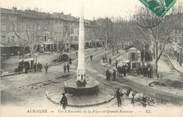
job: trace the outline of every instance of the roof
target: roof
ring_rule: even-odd
[[[19,62],[24,61],[25,62],[35,60],[32,58],[26,58],[24,59],[20,59]]]
[[[1,14],[17,15],[21,17],[29,18],[38,19],[46,19],[44,18],[52,19],[56,19],[66,21],[75,22],[79,22],[79,18],[77,17],[75,17],[69,14],[65,14],[61,12],[62,13],[50,13],[42,12],[34,10],[29,9],[25,10],[14,9],[0,8]],[[85,21],[87,24],[91,22],[90,20],[86,20],[85,18]]]
[[[133,48],[128,49],[128,52],[131,52],[140,53],[140,52],[137,48],[131,47]]]

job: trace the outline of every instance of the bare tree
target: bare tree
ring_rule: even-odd
[[[35,51],[36,51],[38,46],[37,45],[39,42],[39,40],[37,40],[38,35],[37,37],[37,31],[36,30],[34,31],[30,31],[30,30],[26,28],[25,32],[23,32],[26,36],[25,37],[17,32],[16,27],[16,26],[13,22],[13,32],[14,32],[16,36],[19,40],[20,45],[23,46],[23,56],[25,53],[25,48],[28,47],[29,47],[31,57],[34,56]]]
[[[144,8],[141,8],[138,13],[134,16],[137,26],[142,33],[146,38],[147,39],[151,42],[152,42],[153,46],[154,54],[154,59],[155,71],[157,78],[159,77],[158,72],[158,63],[165,50],[165,48],[167,44],[170,40],[171,38],[171,34],[173,26],[174,24],[175,26],[176,21],[166,16],[164,17],[158,17],[152,14],[151,12]]]

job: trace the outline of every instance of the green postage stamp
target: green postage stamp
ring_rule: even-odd
[[[155,13],[156,16],[164,16],[171,7],[175,4],[176,0],[140,0],[142,3],[154,13]]]

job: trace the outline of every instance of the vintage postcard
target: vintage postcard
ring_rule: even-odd
[[[0,0],[0,100],[0,117],[37,117],[92,116],[99,116],[132,117],[136,116],[143,117],[183,117],[183,0]]]

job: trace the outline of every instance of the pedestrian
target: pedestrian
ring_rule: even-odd
[[[40,64],[40,72],[42,72],[42,64]]]
[[[144,107],[148,106],[147,105],[147,97],[143,96],[142,101],[143,108]]]
[[[39,72],[40,70],[40,63],[38,61],[37,68]]]
[[[126,96],[129,96],[130,95],[131,89],[127,89]]]
[[[70,72],[70,66],[68,62],[67,67],[67,71]]]
[[[48,64],[46,64],[45,67],[45,71],[47,74],[48,70]]]
[[[124,77],[126,77],[127,67],[125,64],[123,67],[123,71]]]
[[[72,60],[73,59],[69,58],[69,63],[72,64]]]
[[[65,109],[68,104],[67,97],[66,98],[65,93],[63,93],[63,95],[60,101],[60,105],[61,104],[63,109]]]
[[[150,78],[154,77],[153,76],[153,66],[151,64],[150,69]]]
[[[90,55],[90,59],[92,62],[93,58],[93,55]]]
[[[108,68],[106,71],[106,80],[108,80],[109,82],[110,78],[110,72]]]
[[[148,65],[147,70],[147,74],[149,79],[151,76],[150,77],[151,72],[150,74],[151,70],[150,65]]]
[[[122,103],[121,100],[121,96],[123,96],[123,94],[121,93],[119,88],[117,88],[116,92],[116,96],[118,107],[120,107]]]
[[[39,63],[37,63],[36,66],[36,71],[40,72],[39,71]]]
[[[116,68],[117,70],[118,65],[118,61],[117,59],[115,63]]]
[[[67,67],[65,63],[64,66],[64,73],[65,73],[67,68],[65,67]]]
[[[34,68],[34,72],[38,71],[36,69],[36,65],[37,67],[36,62],[33,67]]]
[[[105,57],[104,56],[102,58],[104,64],[105,60]]]
[[[116,71],[117,70],[113,69],[113,81],[117,80],[116,79]]]
[[[133,92],[132,95],[131,104],[134,104],[135,102],[134,98],[135,96],[135,92]]]
[[[25,73],[28,73],[28,66],[29,65],[25,64]]]
[[[108,80],[108,72],[109,72],[107,68],[106,73],[106,80]]]
[[[109,63],[111,66],[112,62],[112,59],[110,57],[109,59]]]
[[[142,69],[142,73],[145,78],[145,64],[143,62]]]

